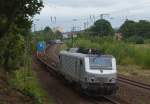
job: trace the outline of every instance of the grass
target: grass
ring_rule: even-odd
[[[135,77],[137,80],[137,78],[142,81],[146,83],[150,83],[150,48],[149,49],[150,44],[145,44],[141,45],[125,43],[126,42],[114,40],[113,38],[109,37],[105,37],[101,38],[97,37],[90,37],[86,36],[88,37],[80,37],[74,40],[74,47],[92,48],[100,49],[104,54],[109,54],[113,55],[117,59],[118,69],[119,73],[123,74],[127,76]],[[68,48],[69,47],[71,47],[71,43],[69,40],[67,43]]]
[[[60,44],[59,50],[66,50],[68,48],[66,44],[62,44],[61,46]]]
[[[143,69],[139,66],[135,65],[118,65],[117,67],[120,74],[122,74],[128,76],[136,77],[137,80],[137,76],[139,80],[145,82],[146,83],[150,83],[150,79],[149,81],[150,77],[150,71],[148,70],[140,70]]]
[[[103,51],[106,54],[111,54],[115,56],[117,60],[117,63],[123,65],[137,65],[141,67],[143,69],[150,69],[150,48],[140,47],[136,47],[128,43],[126,43],[122,41],[118,41],[113,39],[114,38],[109,37],[105,37],[101,38],[97,37],[81,37],[83,38],[78,38],[75,40],[74,41],[74,46],[76,47],[93,48],[99,49]],[[68,46],[70,46],[69,44]]]
[[[150,48],[150,44],[131,44],[131,46],[133,46],[137,48]]]
[[[48,99],[47,93],[43,90],[41,89],[40,85],[39,85],[37,80],[36,77],[32,71],[33,70],[28,70],[23,68],[14,72],[14,76],[13,80],[12,78],[10,82],[12,86],[20,90],[25,94],[29,96],[33,97],[35,104],[50,104],[50,101],[46,100]]]

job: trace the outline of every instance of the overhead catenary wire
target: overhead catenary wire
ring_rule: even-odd
[[[110,18],[106,17],[105,19],[112,20],[119,19],[124,21],[125,20],[132,17],[129,16],[131,15],[135,15],[130,13],[134,12],[134,10],[139,9],[141,9],[146,8],[150,6],[150,1],[145,1],[147,2],[141,2],[133,4],[135,5],[128,6],[128,7],[117,10],[112,11],[110,12],[106,12],[112,16],[114,17],[108,17]],[[82,28],[86,28],[92,25],[93,25],[94,21],[95,23],[97,19],[98,20],[100,17],[99,13],[95,14],[92,14],[87,16],[77,17],[78,21],[77,25],[78,24],[79,25],[80,23],[80,27],[82,24]],[[56,16],[53,16],[53,19],[50,20],[53,21],[53,24],[57,22],[57,24],[59,24],[63,22],[70,24],[71,24],[70,26],[72,26],[72,19],[71,21],[71,19],[65,20],[61,20],[57,21]],[[47,6],[52,7],[48,0],[44,0],[44,4],[47,4]],[[55,6],[56,7],[57,7],[56,3]],[[141,17],[137,18],[140,19],[140,18]],[[122,16],[123,15],[125,16]]]

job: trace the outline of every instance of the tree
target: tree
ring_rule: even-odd
[[[144,38],[150,38],[150,22],[145,20],[140,20],[137,24],[136,26],[137,30],[135,31],[137,31],[137,35]]]
[[[62,33],[60,31],[56,31],[56,33],[55,33],[57,37],[57,38],[62,40],[63,38]]]
[[[0,44],[1,42],[0,48],[1,52],[0,53],[0,64],[4,65],[5,69],[13,69],[13,67],[20,66],[19,63],[23,62],[23,59],[22,61],[25,51],[25,46],[28,47],[30,34],[30,30],[32,23],[32,19],[35,14],[39,13],[43,6],[43,2],[40,0],[0,0]]]
[[[128,38],[138,36],[136,37],[146,38],[150,38],[150,22],[145,20],[141,20],[138,22],[137,22],[130,20],[126,20],[120,28],[119,31],[120,32],[123,34],[124,38]]]
[[[30,29],[31,27],[31,22],[32,24],[31,18],[42,9],[43,5],[43,2],[40,0],[0,0],[0,39],[7,31],[8,33],[9,29],[15,26],[16,28],[21,29],[19,30],[23,32],[27,29]]]
[[[56,34],[61,36],[63,34],[61,32],[57,30],[55,33],[56,33]]]
[[[43,31],[46,33],[47,32],[53,33],[52,29],[48,26],[46,26]]]
[[[93,25],[90,30],[91,31],[96,35],[101,36],[107,36],[115,34],[114,33],[114,31],[109,21],[102,19],[99,20],[94,23],[94,27]]]
[[[122,26],[120,27],[119,32],[121,32],[125,38],[128,37],[132,36],[136,34],[136,22],[135,22],[131,20],[126,20]]]
[[[34,37],[37,38],[36,41],[41,41],[42,40],[47,41],[57,39],[62,39],[62,33],[59,31],[53,32],[51,28],[48,26],[47,25],[44,29],[44,30],[39,31],[37,35]]]
[[[50,27],[48,26],[46,26],[42,32],[41,30],[41,35],[43,35],[43,39],[46,41],[50,40],[52,36],[54,33]]]

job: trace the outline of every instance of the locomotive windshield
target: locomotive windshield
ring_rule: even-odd
[[[112,59],[111,58],[99,57],[89,57],[90,67],[92,69],[99,69],[100,68],[111,69],[112,65]]]

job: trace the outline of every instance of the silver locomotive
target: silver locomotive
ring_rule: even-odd
[[[60,62],[60,66],[59,71],[64,77],[66,80],[79,86],[82,90],[82,91],[94,94],[103,95],[111,95],[116,93],[117,89],[117,75],[116,64],[116,60],[113,56],[109,55],[102,55],[96,54],[91,53],[91,50],[88,50],[90,53],[78,52],[79,49],[75,49],[75,48],[68,51],[61,51],[59,55]]]

